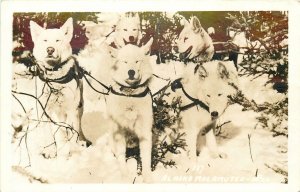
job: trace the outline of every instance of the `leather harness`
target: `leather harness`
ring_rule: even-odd
[[[77,83],[83,76],[83,72],[79,66],[79,65],[76,59],[72,56],[70,56],[67,60],[61,63],[56,65],[52,68],[51,69],[49,68],[44,67],[45,70],[42,69],[42,66],[41,68],[37,62],[37,65],[36,74],[42,81],[47,82],[52,82],[62,84],[66,84],[75,79]],[[72,67],[70,67],[67,73],[60,77],[56,78],[48,78],[46,74],[48,72],[56,72],[58,71],[65,66],[68,62],[73,62],[71,61],[72,59],[74,63]]]
[[[208,112],[209,112],[209,105],[208,107],[205,103],[198,99],[194,98],[187,93],[182,85],[181,80],[181,78],[176,80],[171,84],[171,88],[175,93],[175,90],[181,88],[184,94],[188,99],[192,101],[192,103],[186,105],[181,107],[180,108],[181,111],[184,111],[196,106],[196,107],[198,106],[202,108]]]

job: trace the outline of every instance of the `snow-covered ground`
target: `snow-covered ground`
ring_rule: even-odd
[[[227,154],[227,159],[212,159],[208,154],[206,147],[202,147],[201,152],[196,164],[190,164],[184,154],[174,155],[169,155],[168,158],[172,159],[176,162],[176,166],[171,168],[166,168],[159,164],[153,172],[153,182],[158,183],[209,183],[213,182],[218,183],[239,182],[266,182],[279,183],[284,181],[285,176],[274,172],[271,168],[277,167],[287,172],[287,137],[281,136],[273,137],[272,133],[257,126],[258,120],[256,119],[260,114],[250,111],[242,111],[242,106],[236,104],[229,106],[222,119],[224,121],[232,121],[222,127],[221,133],[218,137],[218,141],[221,151]],[[142,182],[143,178],[136,175],[136,161],[133,159],[128,160],[129,172],[124,176],[120,171],[120,166],[111,151],[108,142],[108,137],[107,130],[113,125],[107,117],[103,109],[105,105],[103,98],[101,102],[90,104],[85,110],[82,121],[82,127],[85,134],[94,144],[87,148],[80,146],[73,146],[72,155],[67,157],[59,157],[52,159],[45,159],[40,155],[31,153],[30,156],[31,167],[25,167],[28,163],[27,150],[24,145],[20,148],[17,141],[13,142],[13,157],[14,161],[12,167],[13,175],[11,183],[20,182],[26,183],[31,182],[36,183],[40,182],[51,183],[110,183],[114,182],[137,183]],[[239,87],[250,100],[254,100],[258,103],[263,103],[264,101],[275,102],[281,99],[283,95],[278,93],[269,87],[264,87],[265,77],[261,77],[254,81],[250,81],[250,78],[241,77]],[[162,64],[157,71],[158,75],[171,74],[170,67]],[[33,133],[26,141],[39,139],[38,133]],[[173,81],[180,73],[180,69],[171,78]],[[171,62],[173,69],[180,66]],[[164,80],[157,80],[156,84],[160,84]]]

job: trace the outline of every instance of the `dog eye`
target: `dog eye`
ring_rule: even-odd
[[[56,42],[60,42],[62,40],[56,40]]]
[[[221,96],[223,94],[218,94],[218,96]]]
[[[136,63],[139,63],[141,61],[136,61]]]
[[[45,42],[47,42],[46,38],[44,41]]]
[[[133,29],[133,31],[137,31],[137,29]]]
[[[127,29],[122,29],[125,31],[127,31]]]
[[[207,95],[207,97],[210,97],[210,95]]]
[[[184,43],[187,39],[188,41],[188,37],[185,37],[184,39]]]
[[[126,64],[129,62],[125,61],[123,62]]]

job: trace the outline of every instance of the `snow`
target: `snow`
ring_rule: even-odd
[[[286,96],[283,94],[277,93],[277,91],[273,89],[272,88],[272,84],[269,84],[265,85],[265,84],[268,80],[267,74],[260,77],[255,79],[254,80],[252,76],[247,77],[243,76],[239,78],[240,88],[245,95],[249,100],[254,100],[258,104],[262,104],[265,102],[274,103],[283,99]]]
[[[165,168],[160,163],[152,173],[153,182],[158,183],[231,183],[266,182],[279,183],[284,181],[285,176],[274,172],[270,167],[278,167],[287,172],[287,137],[281,136],[273,137],[271,132],[263,129],[257,126],[258,120],[255,118],[261,115],[252,111],[242,111],[242,106],[235,104],[228,107],[221,119],[223,121],[232,121],[222,127],[221,134],[217,137],[220,150],[228,155],[224,160],[220,158],[214,159],[209,156],[207,148],[202,146],[200,155],[195,163],[191,164],[184,153],[176,155],[170,154],[167,157],[176,161],[176,166],[171,168]],[[19,148],[17,140],[12,143],[13,163],[11,183],[26,183],[30,182],[35,183],[43,182],[50,183],[139,183],[143,182],[142,176],[137,175],[136,170],[137,164],[134,159],[129,159],[127,163],[129,172],[125,174],[120,171],[121,167],[117,160],[112,153],[108,140],[108,131],[113,124],[107,117],[105,110],[104,96],[98,101],[92,101],[86,105],[82,120],[82,126],[84,133],[94,144],[87,148],[80,145],[70,143],[71,152],[71,156],[61,156],[51,159],[46,159],[39,155],[36,143],[41,139],[41,126],[32,130],[28,136],[28,146],[30,153],[30,160],[31,166],[27,167],[28,163],[28,156],[26,147],[23,142]],[[283,95],[275,91],[269,86],[262,85],[266,82],[266,77],[262,76],[251,82],[250,78],[241,77],[239,85],[244,94],[251,100],[255,100],[257,103],[270,102],[275,102],[283,98]],[[171,80],[178,78],[182,72],[182,65],[173,61],[166,64],[154,65],[154,70],[160,78],[154,78],[152,86],[153,92],[157,91]],[[165,78],[169,80],[160,79]]]

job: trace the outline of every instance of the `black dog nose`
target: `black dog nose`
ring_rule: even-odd
[[[211,111],[211,116],[214,117],[218,117],[218,112],[217,111],[213,111],[212,113]]]
[[[55,49],[52,47],[48,47],[47,50],[48,55],[52,55],[54,53]]]
[[[133,36],[129,36],[129,41],[132,42],[134,41],[134,37]]]
[[[130,70],[128,71],[129,79],[134,79],[135,71],[134,70]]]

